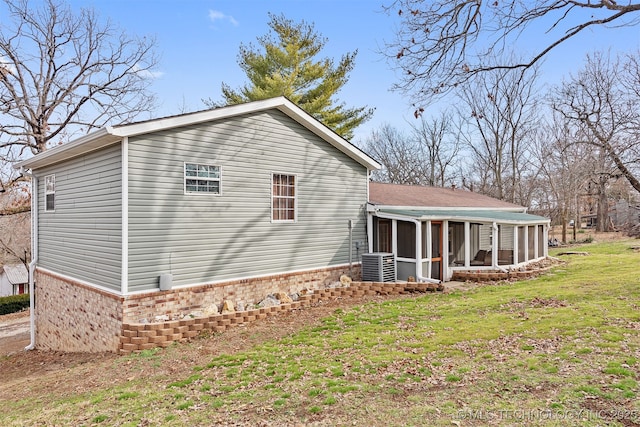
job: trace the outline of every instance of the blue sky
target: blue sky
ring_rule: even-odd
[[[391,92],[390,88],[397,79],[396,74],[379,52],[387,41],[392,40],[398,17],[383,12],[382,5],[391,2],[381,0],[112,0],[72,0],[72,6],[93,6],[101,15],[132,34],[155,36],[161,61],[152,89],[159,96],[160,108],[155,114],[161,116],[205,108],[202,98],[221,99],[220,90],[222,81],[236,89],[247,81],[236,62],[240,44],[256,43],[256,38],[268,33],[268,12],[284,16],[297,22],[304,20],[315,25],[315,30],[329,40],[320,56],[333,58],[337,62],[344,53],[358,50],[355,68],[338,98],[350,107],[370,106],[376,109],[374,119],[357,129],[354,142],[360,141],[385,122],[404,129],[412,118],[413,107],[401,94]],[[585,54],[595,49],[627,52],[640,48],[640,24],[634,28],[593,29],[552,52],[543,65],[543,78],[548,84],[559,83],[563,77],[581,67]],[[531,28],[518,39],[516,50],[526,53],[545,41],[542,28]]]

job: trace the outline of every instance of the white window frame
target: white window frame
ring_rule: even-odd
[[[222,194],[222,166],[210,163],[188,162],[185,161],[183,167],[183,190],[185,195],[199,195],[218,196]],[[187,180],[190,179],[193,179],[219,183],[218,184],[218,192],[202,191],[189,191],[187,188]],[[187,165],[196,165],[196,168],[202,166],[218,168],[218,178],[212,177],[187,176]]]
[[[55,174],[51,174],[44,177],[44,212],[55,212],[55,197],[56,189]],[[53,206],[51,209],[49,208],[48,199],[49,196],[53,196]]]
[[[296,223],[298,219],[297,206],[298,208],[298,177],[296,174],[279,172],[272,172],[270,176],[271,176],[270,181],[271,204],[270,215],[272,223]],[[284,198],[293,199],[293,219],[274,219],[274,208],[275,210],[274,201],[277,198]],[[274,178],[276,175],[281,176],[293,177],[294,181],[293,186],[293,191],[294,193],[293,197],[287,196],[278,195],[274,194]]]

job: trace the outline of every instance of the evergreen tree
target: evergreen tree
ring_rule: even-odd
[[[257,38],[262,50],[252,45],[241,45],[238,63],[247,76],[250,82],[237,90],[232,89],[226,84],[222,83],[223,105],[228,105],[280,96],[286,97],[340,135],[347,139],[353,137],[353,130],[372,116],[374,110],[366,107],[356,108],[349,108],[333,99],[336,94],[348,81],[348,75],[354,67],[357,51],[345,54],[337,65],[329,58],[313,61],[323,48],[327,40],[316,32],[313,25],[302,22],[297,24],[283,16],[269,14],[271,31],[267,35]],[[209,101],[204,101],[211,106],[217,105]]]

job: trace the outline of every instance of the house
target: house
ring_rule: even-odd
[[[32,345],[44,349],[71,351],[118,351],[123,324],[140,323],[206,309],[227,300],[248,305],[278,291],[290,293],[317,288],[350,273],[356,278],[359,273],[353,244],[366,241],[368,173],[381,165],[285,98],[281,97],[216,109],[105,128],[17,163],[15,167],[32,178],[32,262],[29,267],[35,282]]]
[[[396,276],[398,280],[406,280],[411,277],[424,281],[449,281],[456,271],[477,271],[490,270],[507,271],[547,257],[549,219],[526,213],[526,208],[472,192],[453,188],[439,188],[376,183],[371,182],[369,188],[369,199],[367,214],[369,250],[373,253],[393,253],[396,264]]]
[[[28,271],[24,264],[17,264],[15,265],[4,265],[0,271],[0,297],[12,295],[19,295],[28,292]]]

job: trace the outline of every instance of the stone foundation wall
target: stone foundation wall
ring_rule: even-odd
[[[36,348],[46,350],[51,350],[69,352],[93,352],[114,351],[119,348],[122,325],[122,298],[41,270],[36,270],[35,281],[36,285],[35,298]]]
[[[504,272],[497,270],[469,271],[455,271],[452,276],[451,281],[458,281],[485,282],[504,281],[517,280],[532,279],[548,271],[548,267],[544,269],[516,271],[518,270]]]
[[[360,280],[360,265],[352,265],[351,274],[348,266],[330,268],[286,274],[266,276],[257,278],[232,281],[222,283],[133,295],[126,297],[123,308],[123,319],[125,323],[153,322],[159,316],[167,316],[172,319],[176,317],[182,317],[198,311],[210,311],[214,306],[218,307],[226,300],[232,301],[234,307],[243,306],[247,307],[257,304],[269,295],[283,292],[287,294],[300,293],[305,290],[310,291],[327,287],[331,284],[339,281],[342,275],[347,275],[354,280]]]

